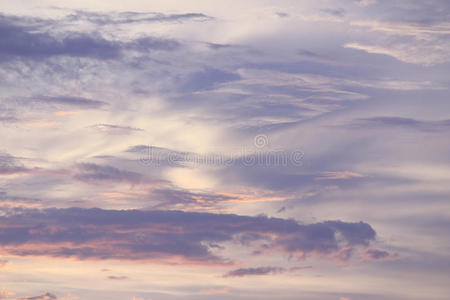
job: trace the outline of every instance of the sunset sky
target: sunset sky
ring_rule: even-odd
[[[449,300],[450,291],[450,3],[446,0],[314,0],[307,1],[119,0],[0,0],[0,300],[207,300],[226,299],[249,300]]]

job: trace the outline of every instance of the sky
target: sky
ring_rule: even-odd
[[[420,0],[211,1],[24,0],[0,2],[0,300],[99,300],[255,299],[362,300],[447,300],[450,293],[450,156],[450,3],[445,0]]]

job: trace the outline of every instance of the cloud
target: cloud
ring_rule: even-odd
[[[368,18],[351,21],[350,25],[363,28],[365,32],[370,31],[374,33],[373,37],[370,41],[362,42],[356,41],[344,44],[344,47],[365,51],[371,53],[388,55],[404,62],[430,66],[450,61],[449,48],[450,50],[450,41],[449,37],[450,29],[450,24],[447,17],[450,11],[450,7],[445,4],[437,2],[431,3],[423,3],[416,5],[396,7],[396,2],[393,2],[390,14],[386,14],[386,18]]]
[[[74,176],[75,179],[85,182],[93,182],[91,183],[100,182],[127,182],[133,184],[139,183],[143,181],[143,175],[135,172],[122,170],[111,166],[105,165],[99,165],[91,163],[82,163],[77,165],[78,171]]]
[[[14,299],[8,298],[6,299],[13,300],[57,300],[58,298],[54,295],[48,292],[44,294],[39,296],[30,297],[22,298],[18,298]]]
[[[377,2],[377,0],[356,0],[357,4],[363,7],[364,7],[376,4]]]
[[[275,13],[278,17],[282,18],[286,18],[289,17],[289,14],[284,12],[277,12]]]
[[[153,164],[158,166],[179,167],[193,166],[197,167],[202,165],[206,166],[219,165],[226,165],[232,163],[232,158],[227,155],[210,153],[206,154],[191,152],[174,150],[166,148],[147,145],[137,145],[128,148],[125,152],[134,153],[138,153],[140,162],[145,165],[149,165]]]
[[[245,268],[241,268],[234,270],[231,271],[223,275],[223,277],[239,277],[259,275],[266,275],[279,274],[289,272],[294,272],[300,270],[309,269],[313,268],[311,266],[301,267],[294,267],[288,268],[268,266],[264,266],[266,267]]]
[[[98,209],[69,208],[36,210],[30,209],[9,209],[0,216],[0,248],[2,254],[21,256],[75,257],[79,259],[109,259],[170,261],[177,258],[192,262],[215,263],[226,263],[230,259],[218,256],[213,252],[215,248],[207,245],[228,242],[262,250],[271,249],[276,252],[288,254],[303,258],[309,255],[331,258],[343,249],[367,246],[375,237],[375,232],[370,225],[362,222],[352,223],[337,221],[328,221],[304,225],[292,220],[260,216],[254,217],[229,214],[217,214],[174,211],[108,210]],[[242,239],[244,235],[253,237],[242,245]],[[264,248],[258,248],[260,243],[264,244]]]
[[[0,122],[5,123],[15,123],[19,122],[19,119],[15,117],[11,116],[0,116]]]
[[[426,41],[413,45],[408,43],[383,45],[370,45],[358,43],[359,42],[346,43],[344,47],[363,51],[374,54],[381,54],[391,56],[403,62],[410,63],[420,64],[425,66],[429,66],[450,61],[450,56],[448,53],[449,45],[437,45],[433,42]]]
[[[367,249],[362,255],[363,259],[366,261],[378,261],[395,260],[399,258],[399,254],[392,254],[386,251],[378,249],[373,248],[369,248],[371,249]]]
[[[178,189],[157,189],[151,192],[150,197],[159,203],[153,207],[158,209],[165,208],[176,207],[182,204],[185,206],[193,205],[197,209],[201,207],[208,207],[212,208],[216,207],[221,202],[229,201],[237,198],[232,196],[227,195],[210,193],[194,192]]]
[[[205,295],[212,295],[223,294],[227,294],[229,293],[229,289],[225,287],[221,288],[212,288],[200,290],[200,292],[198,293]]]
[[[363,175],[355,172],[345,171],[329,171],[325,172],[322,172],[320,176],[316,178],[319,180],[342,180],[356,178],[361,178],[366,177]]]
[[[226,49],[234,47],[233,45],[227,44],[210,43],[209,42],[205,44],[209,45],[207,46],[210,48],[215,50]]]
[[[382,116],[377,117],[365,118],[356,119],[346,127],[358,129],[383,128],[401,128],[418,130],[423,131],[441,131],[450,129],[450,120],[428,121],[423,121],[411,118],[400,117]]]
[[[241,76],[237,74],[221,70],[214,68],[206,68],[201,71],[188,74],[186,77],[180,80],[180,85],[179,89],[184,92],[193,92],[203,90],[208,90],[212,89],[216,85],[222,83],[239,80]]]
[[[14,296],[15,294],[15,293],[2,288],[0,291],[0,299],[9,299],[10,296]]]
[[[12,195],[4,191],[0,190],[0,205],[3,206],[24,206],[29,207],[38,206],[42,203],[40,199],[33,197],[20,196],[16,195]]]
[[[255,275],[260,275],[277,274],[285,272],[286,270],[285,268],[277,267],[258,267],[256,268],[242,268],[231,271],[225,274],[224,277],[241,277]]]
[[[3,165],[1,166],[0,167],[0,175],[7,175],[22,174],[29,173],[33,170],[20,166],[8,165]]]
[[[123,46],[126,48],[132,49],[146,53],[145,52],[153,50],[157,50],[172,51],[180,47],[182,45],[178,41],[171,39],[160,38],[152,37],[143,37],[133,40]]]
[[[30,173],[34,170],[24,166],[19,162],[19,158],[13,156],[6,153],[0,153],[0,176],[3,175],[8,175],[23,174]]]
[[[65,17],[69,21],[87,21],[99,25],[117,25],[122,24],[145,23],[174,22],[196,21],[201,22],[213,20],[214,18],[201,13],[166,14],[153,12],[127,12],[111,13],[107,14],[103,13],[93,12],[78,10]]]
[[[125,280],[129,278],[126,276],[108,276],[107,279],[114,280]]]
[[[179,47],[179,42],[169,39],[150,37],[143,37],[128,41],[110,40],[106,39],[97,33],[67,32],[60,33],[58,36],[49,32],[38,26],[29,26],[17,23],[27,22],[28,19],[25,18],[18,22],[16,18],[0,15],[0,33],[2,36],[0,43],[0,57],[20,57],[38,60],[54,56],[82,57],[103,60],[118,59],[124,50],[134,50],[145,52],[152,50],[163,50],[170,51]],[[61,21],[49,21],[51,29],[63,24]]]
[[[51,104],[59,106],[67,106],[85,108],[99,108],[108,104],[106,102],[85,98],[81,97],[65,96],[35,96],[26,100],[30,102],[35,102],[47,104]]]
[[[101,132],[105,132],[115,134],[129,134],[134,131],[144,131],[142,130],[144,129],[127,126],[118,125],[106,124],[96,124],[89,127]]]
[[[100,59],[111,59],[119,56],[120,48],[116,43],[109,41],[99,36],[89,36],[85,34],[72,34],[60,40],[47,33],[33,33],[28,31],[27,27],[17,26],[10,23],[10,18],[0,15],[0,33],[3,37],[0,42],[0,55],[25,57],[38,59],[44,57],[63,55],[77,57],[88,57]]]
[[[339,17],[343,17],[345,14],[345,10],[341,9],[331,8],[323,8],[325,9],[321,9],[320,11],[333,16]]]
[[[0,269],[6,266],[9,262],[10,261],[6,260],[0,259]]]

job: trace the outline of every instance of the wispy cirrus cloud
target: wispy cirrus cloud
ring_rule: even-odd
[[[448,20],[448,15],[450,8],[447,4],[441,1],[432,1],[418,5],[414,4],[413,1],[400,1],[387,4],[392,7],[389,12],[378,18],[371,17],[369,11],[367,19],[352,20],[348,23],[352,26],[364,28],[375,33],[371,42],[352,41],[345,44],[344,47],[365,51],[369,53],[389,55],[399,60],[404,62],[429,66],[449,62],[450,58],[448,54],[450,47],[450,41],[448,37],[450,32],[450,24]],[[378,6],[374,11],[384,11],[383,6]]]

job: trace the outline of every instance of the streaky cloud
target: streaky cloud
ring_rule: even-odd
[[[165,14],[154,12],[133,12],[107,13],[90,12],[82,10],[78,10],[65,17],[70,21],[86,21],[98,25],[115,25],[122,24],[145,23],[177,22],[193,21],[202,22],[215,19],[202,13]]]

